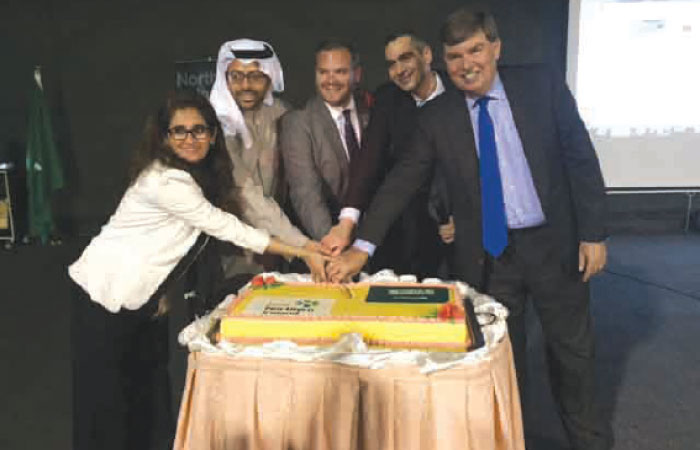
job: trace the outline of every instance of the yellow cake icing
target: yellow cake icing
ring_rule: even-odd
[[[467,324],[461,298],[453,285],[443,284],[389,283],[360,283],[345,285],[322,285],[310,283],[277,283],[268,278],[266,284],[258,277],[231,305],[221,324],[221,339],[239,343],[260,343],[283,339],[311,345],[330,344],[346,333],[359,333],[369,345],[385,347],[464,351],[474,342],[470,328]]]

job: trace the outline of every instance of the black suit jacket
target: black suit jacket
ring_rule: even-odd
[[[360,156],[351,162],[350,173],[350,182],[344,201],[344,206],[353,207],[362,211],[366,209],[372,196],[391,169],[406,150],[418,121],[419,110],[411,94],[400,89],[394,83],[389,81],[377,88],[368,126],[363,139],[363,148]],[[454,88],[447,75],[442,72],[438,72],[446,90]]]
[[[400,89],[392,82],[388,82],[377,89],[369,123],[363,139],[363,147],[359,157],[351,161],[349,186],[345,198],[345,205],[364,211],[377,188],[406,150],[418,121],[419,109],[411,94]],[[435,276],[442,256],[436,221],[446,222],[449,214],[449,202],[444,186],[436,180],[430,181],[433,177],[428,177],[419,188],[399,218],[394,221],[385,238],[373,257],[370,269],[375,271],[389,267],[398,273],[411,273],[421,277]],[[451,86],[446,75],[439,73],[447,90]]]
[[[599,241],[605,238],[605,192],[598,160],[585,127],[578,113],[574,99],[562,79],[540,65],[501,67],[499,73],[505,88],[515,122],[546,219],[560,250],[562,264],[570,271],[576,270],[578,241]],[[456,226],[454,270],[463,280],[477,288],[481,288],[485,258],[482,246],[481,227],[481,206],[479,168],[472,126],[464,94],[452,89],[422,108],[417,127],[407,151],[387,177],[373,201],[360,228],[358,236],[375,244],[381,242],[387,228],[408,202],[423,180],[430,176],[432,165],[437,161],[443,174],[450,197]]]

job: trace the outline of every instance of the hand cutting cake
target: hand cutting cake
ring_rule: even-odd
[[[386,283],[359,283],[343,285],[316,284],[307,282],[280,282],[273,277],[257,275],[231,304],[221,323],[221,339],[240,344],[257,344],[278,340],[290,340],[302,345],[319,345],[332,344],[345,333],[360,333],[368,345],[378,347],[443,351],[466,351],[483,345],[483,339],[476,323],[471,303],[462,299],[454,285],[441,283],[427,284],[394,282]]]

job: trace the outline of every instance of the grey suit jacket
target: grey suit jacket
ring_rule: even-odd
[[[293,208],[304,231],[314,239],[319,240],[327,233],[337,218],[349,181],[349,162],[340,135],[329,111],[322,99],[317,95],[308,101],[304,108],[287,113],[280,121],[280,148],[283,158],[285,177],[289,185],[289,194]],[[368,113],[360,101],[356,100],[359,121],[364,130],[368,121]]]

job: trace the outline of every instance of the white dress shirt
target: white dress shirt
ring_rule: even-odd
[[[419,108],[423,106],[427,103],[443,93],[445,89],[442,80],[440,76],[437,72],[431,72],[435,76],[436,84],[434,90],[429,94],[427,98],[422,99],[413,93],[411,94],[416,104]]]
[[[345,118],[343,114],[343,110],[350,109],[352,113],[350,113],[352,125],[356,135],[357,142],[361,143],[361,132],[359,119],[358,117],[356,105],[353,97],[351,97],[349,103],[345,106],[339,107],[332,106],[325,102],[324,103],[328,109],[334,122],[335,123],[340,135],[341,141],[349,162],[350,157],[345,138]]]
[[[92,300],[102,305],[111,312],[118,312],[120,308],[135,310],[144,305],[192,246],[201,232],[252,250],[260,254],[268,247],[270,238],[267,233],[244,224],[234,216],[217,208],[207,201],[200,188],[188,172],[165,166],[158,162],[153,162],[126,191],[116,211],[98,235],[91,241],[78,260],[68,268],[71,278],[89,294]]]

